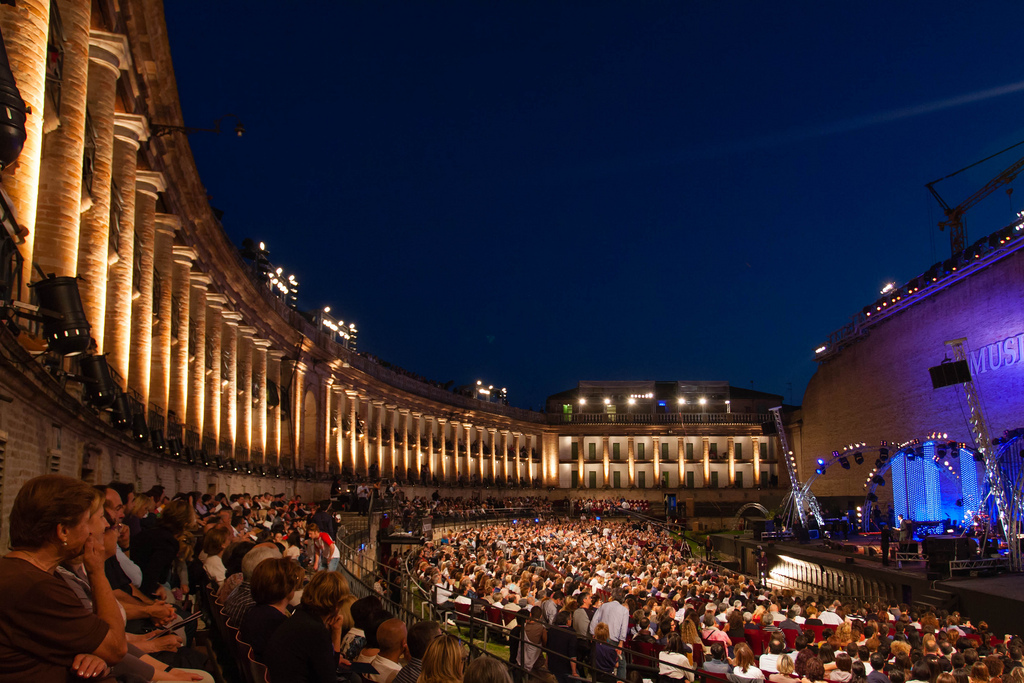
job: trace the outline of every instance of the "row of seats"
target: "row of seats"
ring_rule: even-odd
[[[223,606],[215,597],[214,589],[209,585],[202,590],[207,610],[211,616],[223,643],[234,655],[240,673],[245,683],[270,683],[267,667],[263,664],[255,660],[251,645],[242,640],[237,626],[231,623],[223,611]]]

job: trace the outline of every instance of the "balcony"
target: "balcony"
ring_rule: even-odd
[[[712,425],[759,425],[769,421],[771,416],[765,413],[685,413],[594,413],[548,414],[549,424],[593,424],[649,425],[674,424],[697,425],[707,424]]]

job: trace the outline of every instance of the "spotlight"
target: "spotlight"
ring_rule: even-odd
[[[192,465],[196,464],[196,457],[194,449],[190,446],[186,446],[183,450],[181,456],[187,464]]]
[[[878,497],[875,493],[871,492],[867,497],[868,501],[874,503],[878,501]]]
[[[156,429],[151,431],[151,438],[153,449],[158,453],[163,454],[167,449],[167,445],[165,441],[162,429]]]
[[[963,507],[963,499],[957,499],[956,502],[956,506],[959,507]]]
[[[43,318],[43,334],[49,349],[61,355],[72,356],[85,352],[91,344],[91,326],[85,314],[78,287],[77,278],[66,277],[50,277],[29,286],[35,289],[39,302],[40,314]]]
[[[823,475],[825,473],[825,469],[824,467],[820,467],[816,469],[816,473],[819,475]]]
[[[884,486],[886,482],[885,478],[880,475],[875,475],[871,480],[873,484],[880,486]]]
[[[133,437],[137,442],[144,443],[149,440],[149,431],[145,416],[142,412],[137,412],[133,414],[132,425],[132,431]]]
[[[122,393],[118,393],[114,400],[112,411],[112,425],[120,429],[126,429],[132,425],[133,415],[131,401],[127,394]]]
[[[171,458],[176,460],[181,458],[183,449],[180,439],[177,437],[172,437],[167,440],[167,453]]]
[[[821,458],[817,459],[817,464],[820,466],[824,466],[825,464],[825,460]]]
[[[958,443],[950,440],[946,446],[949,451],[949,456],[953,458],[959,458],[960,453],[960,449]]]
[[[856,464],[859,465],[863,464],[864,460],[864,457],[862,453],[858,451],[853,454],[853,457]]]
[[[118,394],[118,387],[112,380],[105,356],[101,355],[88,355],[79,359],[80,371],[85,380],[85,396],[87,401],[97,408],[108,408],[113,404]]]
[[[883,462],[880,458],[875,460],[875,469],[881,469],[884,464]]]
[[[889,450],[886,446],[879,449],[879,455],[880,459],[884,462],[889,459]]]
[[[843,456],[845,457],[841,457],[839,461],[842,468],[848,471],[851,467],[850,463],[847,457]]]
[[[979,463],[984,461],[984,457],[982,453],[978,452],[974,452],[973,457],[975,462],[979,462]]]

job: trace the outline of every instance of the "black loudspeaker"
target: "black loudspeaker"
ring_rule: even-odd
[[[942,388],[948,386],[956,384],[960,384],[971,381],[971,377],[967,361],[952,361],[954,362],[943,363],[938,366],[931,367],[929,371],[934,389]]]
[[[61,317],[52,317],[44,313],[43,334],[50,350],[65,356],[73,356],[87,351],[91,343],[91,326],[85,314],[78,287],[77,279],[73,277],[51,277],[30,285],[36,292],[40,308],[57,314]]]
[[[923,541],[923,551],[928,557],[928,565],[927,569],[929,573],[935,572],[948,575],[950,562],[955,559],[967,559],[974,556],[976,545],[975,540],[967,537],[947,536],[928,536]]]
[[[108,408],[113,404],[119,393],[117,385],[113,381],[104,355],[89,355],[82,357],[79,361],[80,371],[85,380],[85,396],[90,403],[98,408]]]

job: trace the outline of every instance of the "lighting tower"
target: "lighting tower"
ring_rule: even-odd
[[[796,467],[795,457],[789,446],[781,415],[782,407],[778,406],[770,409],[773,417],[791,484],[791,489],[788,495],[787,511],[784,516],[788,525],[792,526],[794,513],[798,518],[806,530],[808,512],[813,513],[820,525],[822,518],[816,498],[811,492],[800,483]]]
[[[998,456],[993,447],[977,389],[971,378],[962,384],[970,412],[969,425],[978,450],[984,456],[984,464],[991,494],[995,497],[997,510],[1007,543],[1009,569],[1014,572],[1021,571],[1020,523],[1015,512],[1017,505],[1016,497],[1021,493],[1010,490],[1011,501],[1007,501],[1007,492]],[[965,338],[959,338],[945,342],[947,346],[951,347],[956,361],[967,361],[964,349]]]

